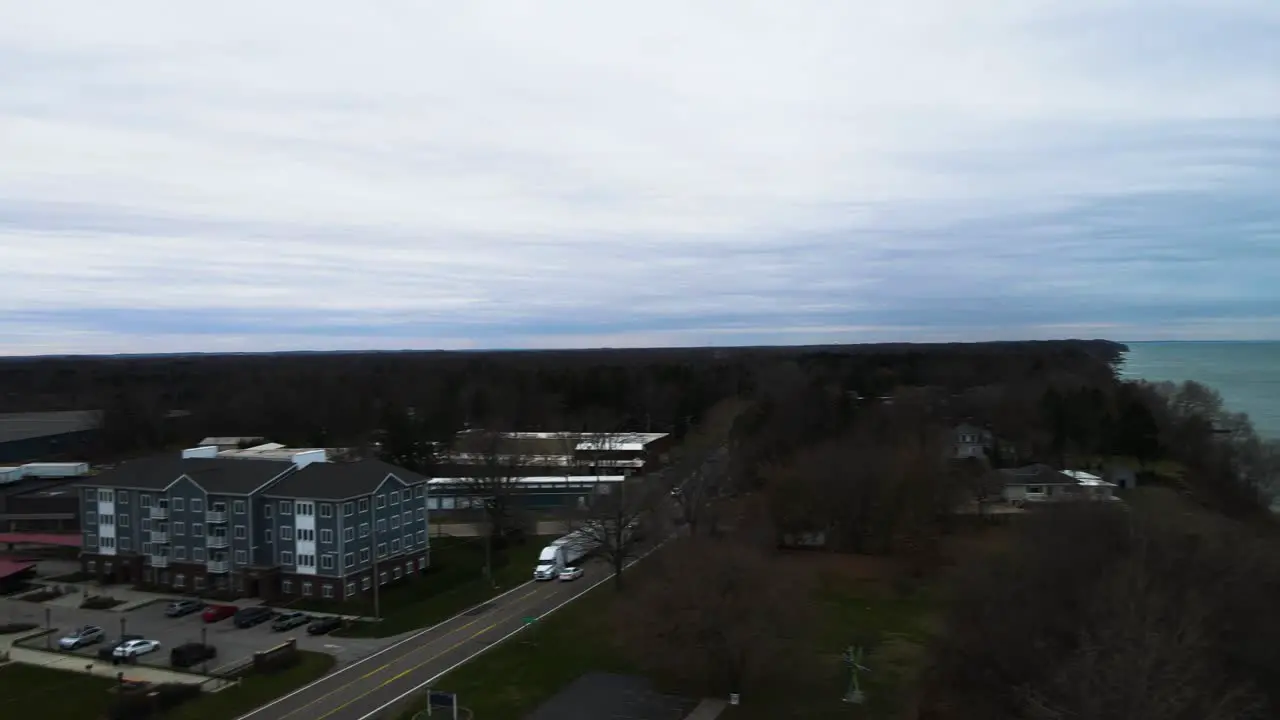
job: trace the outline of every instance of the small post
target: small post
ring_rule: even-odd
[[[126,631],[126,617],[122,616],[120,619],[120,633],[122,640]]]
[[[45,630],[46,628],[45,639],[46,649],[50,648],[50,638],[52,633],[51,622],[51,608],[47,607],[45,609]]]
[[[428,703],[427,708],[427,715],[430,717],[432,714],[432,710],[434,703],[434,695],[429,687],[427,690]]]
[[[453,720],[458,720],[458,701],[457,694],[456,692],[452,694],[452,716]]]

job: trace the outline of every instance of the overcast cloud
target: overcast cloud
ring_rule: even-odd
[[[1121,339],[1280,338],[1280,5],[1276,0],[900,0],[882,3],[724,0],[410,2],[0,0],[0,354],[792,343],[1089,336]]]

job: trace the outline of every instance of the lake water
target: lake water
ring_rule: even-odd
[[[1125,359],[1121,376],[1156,381],[1173,381],[1194,380],[1219,391],[1229,411],[1247,413],[1262,437],[1280,438],[1280,342],[1152,342],[1148,343],[1125,343],[1131,348]]]

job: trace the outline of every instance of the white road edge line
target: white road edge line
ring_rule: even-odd
[[[523,625],[464,658],[458,662],[358,719],[369,720],[388,708],[395,705],[411,695],[429,687],[433,683],[471,660],[528,628],[528,625]],[[605,583],[613,580],[614,574],[609,575],[537,616],[539,621],[560,609],[568,605]],[[628,569],[666,544],[670,539],[669,537],[626,564],[623,569]]]
[[[417,632],[412,635],[341,668],[281,697],[275,699],[240,716],[235,720],[245,720],[300,693],[304,692],[319,684],[327,682],[347,671],[352,669],[393,649],[417,639],[447,624],[465,616],[476,608],[496,601],[510,594],[534,584],[534,580],[529,580],[485,601],[466,609],[447,619]]]

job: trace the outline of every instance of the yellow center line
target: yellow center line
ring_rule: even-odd
[[[296,715],[336,694],[346,691],[361,682],[369,679],[410,658],[422,650],[427,649],[453,635],[459,633],[488,618],[479,617],[447,632],[438,637],[410,650],[402,655],[352,680],[341,685],[313,700],[289,712],[279,716],[280,720]],[[498,623],[494,624],[451,646],[443,652],[448,652],[489,630]],[[319,720],[368,694],[365,693],[314,720]],[[539,589],[521,600],[530,600],[547,593]],[[422,663],[412,666],[408,673],[444,653],[438,653]],[[499,611],[512,608],[523,604],[520,599],[511,605],[498,608]],[[403,675],[402,673],[379,685],[375,690]]]
[[[492,623],[484,628],[417,663],[346,702],[319,716],[314,720],[323,720],[341,711],[371,694],[378,691],[412,673],[417,671],[425,665],[437,659],[492,630],[504,621],[500,620]],[[525,606],[531,601],[539,599],[555,591],[557,587],[553,586],[547,590],[532,593],[521,601],[515,603],[510,607]]]

